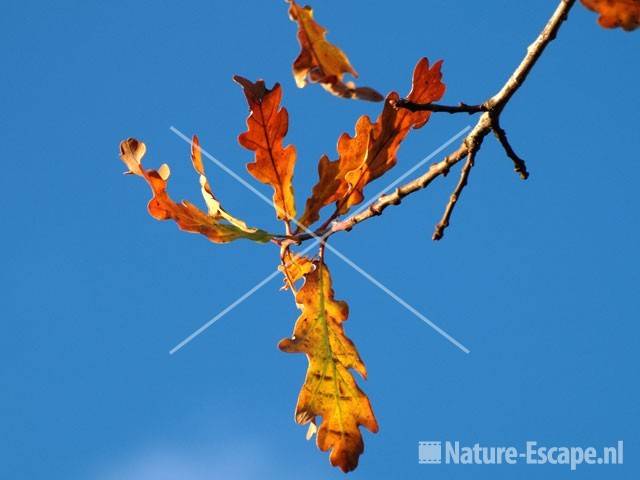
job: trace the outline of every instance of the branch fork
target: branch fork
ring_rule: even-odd
[[[576,0],[561,0],[543,29],[531,45],[527,48],[525,56],[498,92],[482,104],[471,104],[461,103],[451,106],[432,103],[420,104],[404,99],[397,100],[394,106],[412,111],[426,111],[452,114],[463,113],[471,115],[481,114],[476,123],[457,150],[435,163],[421,176],[397,188],[391,193],[381,195],[365,210],[341,220],[334,214],[312,233],[306,232],[293,232],[279,238],[276,243],[282,247],[282,242],[287,242],[286,248],[310,239],[320,237],[323,244],[333,234],[342,231],[349,231],[356,225],[370,218],[381,215],[388,206],[400,204],[403,198],[419,190],[426,188],[432,181],[441,176],[446,176],[454,165],[466,159],[461,171],[459,179],[450,197],[440,220],[436,225],[432,238],[440,241],[450,223],[452,214],[468,181],[470,173],[474,166],[477,154],[486,136],[492,132],[514,165],[514,171],[524,180],[528,178],[529,174],[525,161],[515,152],[500,121],[501,114],[513,96],[520,88],[547,47],[555,38]]]
[[[432,164],[426,173],[412,181],[396,189],[393,193],[382,195],[365,210],[337,223],[325,224],[315,233],[319,235],[331,234],[344,230],[349,231],[357,224],[372,217],[380,215],[388,206],[399,204],[403,198],[418,190],[425,188],[437,177],[447,175],[451,167],[466,158],[466,161],[462,168],[460,178],[449,199],[442,217],[435,228],[433,239],[438,240],[442,238],[447,227],[454,209],[468,181],[469,175],[474,165],[476,156],[486,136],[493,132],[506,154],[513,162],[514,170],[524,180],[528,178],[529,174],[525,161],[517,154],[511,145],[500,122],[501,113],[514,95],[523,84],[531,71],[549,44],[555,39],[560,28],[577,0],[561,0],[542,31],[528,48],[523,59],[500,90],[483,104],[471,105],[463,103],[453,106],[442,105],[433,103],[418,104],[403,98],[397,101],[394,107],[407,109],[411,111],[426,111],[451,114],[464,113],[471,115],[481,113],[480,118],[457,150],[439,162]]]

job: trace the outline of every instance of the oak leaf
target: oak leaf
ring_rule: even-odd
[[[383,111],[373,124],[366,114],[358,119],[353,137],[343,133],[338,142],[338,160],[330,161],[325,155],[319,162],[319,181],[313,188],[312,196],[307,200],[305,210],[300,220],[301,225],[308,226],[319,218],[320,209],[336,201],[336,215],[341,215],[363,200],[363,190],[367,184],[384,174],[396,164],[399,146],[411,129],[421,128],[429,119],[431,113],[427,111],[412,112],[406,109],[396,109],[395,104],[400,96],[395,92],[391,92],[385,100]],[[414,70],[411,90],[407,97],[410,101],[418,103],[430,103],[439,100],[444,94],[445,86],[442,82],[441,61],[431,66],[426,58],[422,58],[417,64]]]
[[[194,135],[192,140],[191,153],[191,157],[194,168],[199,175],[202,194],[208,209],[208,215],[217,220],[223,219],[242,230],[248,232],[256,230],[247,226],[245,222],[236,218],[224,210],[212,191],[204,170],[204,166],[202,159],[201,150],[198,137]]]
[[[292,181],[293,173],[296,160],[296,151],[293,145],[283,146],[283,141],[288,129],[288,113],[286,109],[280,106],[282,95],[281,87],[277,82],[271,90],[267,89],[263,80],[259,80],[254,83],[240,76],[234,76],[234,80],[242,86],[250,109],[250,114],[246,121],[248,130],[239,136],[239,143],[247,149],[255,152],[254,162],[247,165],[247,171],[259,181],[272,186],[274,190],[273,203],[278,218],[287,222],[295,218],[296,214]]]
[[[306,227],[318,220],[320,210],[325,206],[342,199],[348,193],[349,187],[346,177],[350,170],[358,167],[366,162],[371,141],[371,134],[373,126],[368,116],[361,116],[356,123],[354,138],[345,133],[340,136],[337,144],[338,160],[332,162],[325,154],[321,157],[318,167],[319,181],[313,188],[311,197],[307,200],[303,214],[299,220],[299,224]]]
[[[282,256],[282,261],[278,268],[278,270],[285,276],[283,290],[287,290],[291,284],[293,285],[304,277],[315,268],[314,264],[310,258],[306,256],[294,253],[287,249]]]
[[[130,171],[126,173],[137,175],[145,179],[153,191],[153,197],[148,204],[148,210],[152,217],[158,220],[174,220],[180,229],[193,233],[199,233],[207,237],[211,241],[217,243],[226,243],[236,239],[244,238],[260,242],[267,242],[272,238],[267,232],[254,228],[250,228],[224,211],[211,192],[210,186],[206,180],[197,142],[196,136],[192,148],[192,159],[194,166],[204,180],[203,191],[209,207],[209,214],[205,213],[189,202],[176,203],[171,199],[166,190],[170,172],[168,165],[164,164],[157,170],[145,169],[141,163],[146,151],[146,147],[144,143],[133,138],[122,141],[120,145],[120,157]],[[198,153],[193,152],[194,147]]]
[[[628,31],[632,31],[640,26],[640,0],[580,0],[587,8],[600,14],[598,21],[601,26],[605,28],[613,28],[620,27]]]
[[[365,450],[359,426],[364,426],[374,433],[378,431],[378,426],[368,398],[358,386],[351,371],[353,369],[366,379],[366,369],[352,341],[346,337],[342,324],[348,318],[348,307],[346,302],[335,300],[329,270],[321,260],[315,260],[315,269],[306,274],[304,284],[296,295],[296,302],[302,312],[296,322],[292,337],[282,340],[278,347],[286,352],[307,354],[308,368],[303,386],[300,392],[295,412],[295,419],[298,424],[316,423],[316,417],[322,417],[317,432],[317,445],[323,452],[331,449],[330,458],[331,464],[347,472],[357,467],[359,457]]]
[[[373,101],[380,101],[384,98],[380,93],[369,87],[356,87],[353,82],[344,82],[343,77],[346,72],[357,78],[357,73],[342,50],[326,40],[326,29],[317,23],[313,17],[313,9],[309,6],[302,7],[293,0],[288,0],[290,4],[289,13],[290,19],[298,24],[298,38],[301,48],[301,52],[294,62],[293,67],[294,78],[298,87],[303,88],[308,82],[319,83],[329,92],[340,97]]]

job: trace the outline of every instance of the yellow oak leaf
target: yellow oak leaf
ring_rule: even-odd
[[[283,290],[287,290],[289,288],[289,284],[294,284],[300,280],[311,271],[315,268],[314,264],[310,258],[306,256],[293,253],[287,249],[282,257],[282,262],[277,269],[285,275]]]
[[[254,83],[240,76],[234,76],[234,80],[242,86],[250,109],[250,114],[247,120],[247,131],[241,134],[238,139],[240,144],[249,150],[255,151],[255,161],[247,165],[248,172],[259,181],[272,186],[274,190],[273,201],[277,217],[282,220],[288,221],[295,218],[296,213],[292,181],[293,173],[296,160],[296,151],[293,145],[283,147],[282,143],[288,130],[288,113],[286,109],[280,106],[282,91],[280,85],[276,83],[271,90],[267,89],[263,80],[259,80]]]
[[[210,215],[200,210],[190,202],[184,201],[178,204],[171,199],[166,190],[170,172],[168,165],[164,164],[157,170],[143,169],[142,160],[146,152],[146,147],[144,143],[132,137],[120,143],[120,158],[129,169],[128,173],[137,175],[145,179],[153,191],[153,197],[148,204],[148,210],[152,217],[158,220],[174,220],[180,229],[193,233],[199,233],[207,237],[211,241],[217,243],[226,243],[236,239],[244,238],[260,242],[267,242],[272,238],[267,232],[253,228],[249,228],[242,222],[235,220],[230,223],[227,217],[233,218],[225,212],[219,205],[215,208],[209,207],[214,212]],[[193,166],[204,176],[204,171],[201,160],[196,153]],[[209,193],[208,182],[205,182]],[[212,200],[217,202],[211,193]]]
[[[296,302],[302,311],[295,325],[292,337],[282,340],[278,347],[286,352],[307,354],[308,368],[304,383],[300,392],[295,412],[296,422],[300,424],[316,423],[316,417],[321,417],[317,433],[317,445],[323,451],[331,450],[330,463],[346,472],[357,468],[359,456],[364,452],[364,444],[359,427],[364,426],[372,432],[378,432],[378,425],[368,398],[357,384],[351,370],[356,371],[366,379],[366,369],[352,341],[346,337],[342,324],[348,318],[348,307],[346,302],[335,300],[329,270],[321,260],[315,260],[315,269],[306,274],[304,284],[296,295]]]
[[[356,87],[353,82],[344,82],[343,77],[346,72],[357,78],[357,73],[342,50],[326,40],[326,29],[317,23],[313,17],[313,9],[309,6],[302,7],[293,0],[288,0],[290,4],[289,13],[290,19],[299,25],[298,38],[301,48],[301,52],[294,62],[293,67],[294,78],[298,87],[303,88],[308,82],[319,83],[329,92],[340,97],[374,101],[379,101],[383,99],[382,95],[370,87]]]

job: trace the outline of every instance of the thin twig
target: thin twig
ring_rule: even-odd
[[[424,111],[454,113],[467,113],[471,114],[486,111],[491,112],[492,129],[508,157],[514,162],[515,170],[523,180],[529,176],[525,163],[514,151],[507,139],[506,132],[500,127],[500,114],[511,98],[524,82],[535,64],[542,54],[549,43],[555,38],[560,27],[566,18],[576,0],[562,0],[539,36],[529,47],[525,57],[498,93],[482,105],[476,106],[470,106],[463,103],[458,106],[445,106],[434,104],[418,104],[402,98],[395,103],[398,108],[406,108],[412,111]]]
[[[525,180],[529,177],[529,173],[525,161],[517,155],[508,140],[505,130],[501,128],[499,117],[495,117],[492,122],[492,129],[496,137],[499,141],[508,157],[514,162],[514,171],[519,174],[522,179]]]
[[[362,212],[332,225],[330,234],[345,230],[349,231],[357,224],[374,216],[380,215],[388,206],[400,204],[402,199],[414,192],[425,188],[437,177],[446,175],[452,166],[468,156],[468,147],[464,143],[457,151],[446,157],[441,161],[432,165],[426,173],[420,177],[398,188],[391,194],[383,195]],[[490,130],[476,126],[472,132],[475,132],[473,139],[485,135]]]
[[[325,262],[324,261],[324,258],[326,242],[326,238],[324,238],[320,243],[318,251],[318,257],[321,263]]]
[[[439,240],[443,237],[445,229],[449,226],[449,222],[453,211],[457,202],[461,195],[463,190],[467,184],[470,172],[473,167],[476,154],[480,146],[470,146],[468,149],[467,159],[461,170],[460,178],[448,202],[441,220],[436,225],[432,238],[435,240]]]
[[[403,108],[414,112],[421,111],[440,112],[452,114],[459,113],[466,113],[470,115],[487,111],[487,107],[484,105],[469,105],[461,102],[459,105],[455,106],[442,105],[433,103],[422,104],[413,102],[407,99],[400,99],[395,102],[395,108]]]
[[[559,30],[563,23],[568,17],[569,12],[574,5],[576,0],[561,0],[559,4],[540,34],[532,44],[528,47],[526,55],[499,92],[486,104],[489,109],[500,112],[522,85],[548,45],[555,39]]]

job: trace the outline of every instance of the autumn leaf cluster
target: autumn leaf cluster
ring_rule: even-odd
[[[365,114],[358,119],[352,133],[345,132],[338,138],[336,156],[322,155],[318,162],[318,179],[300,211],[297,207],[292,183],[297,157],[296,147],[285,140],[289,125],[289,115],[282,103],[284,91],[278,82],[269,89],[264,80],[253,81],[240,76],[233,77],[241,88],[249,108],[245,131],[239,135],[238,142],[253,155],[246,167],[250,175],[273,190],[272,201],[276,217],[284,223],[284,233],[275,233],[249,226],[223,208],[205,171],[199,139],[194,134],[191,144],[191,162],[197,176],[204,203],[204,210],[187,200],[175,202],[167,192],[171,169],[165,164],[156,169],[147,169],[142,163],[147,148],[142,141],[130,137],[120,144],[120,156],[130,174],[141,177],[149,186],[153,195],[148,204],[149,215],[158,220],[173,220],[181,230],[202,235],[213,243],[226,243],[241,239],[278,246],[285,291],[290,289],[300,312],[291,336],[281,341],[278,347],[285,352],[306,354],[308,366],[295,409],[295,422],[309,425],[309,435],[317,434],[316,444],[323,451],[330,451],[330,462],[346,472],[355,469],[365,448],[360,426],[377,433],[378,424],[369,399],[358,384],[354,373],[365,379],[368,372],[354,344],[346,335],[344,328],[349,312],[346,302],[335,299],[331,275],[324,258],[324,248],[332,225],[364,202],[367,185],[390,171],[397,163],[400,146],[411,131],[423,128],[434,111],[477,113],[486,111],[485,106],[442,107],[436,104],[445,93],[440,60],[433,63],[422,57],[414,67],[410,91],[402,98],[396,91],[383,96],[371,87],[357,85],[344,77],[358,75],[345,53],[327,40],[327,30],[315,20],[311,7],[288,0],[288,15],[297,26],[297,36],[301,50],[293,65],[293,76],[299,88],[315,82],[332,94],[347,99],[382,102],[380,112],[375,121]],[[603,27],[633,30],[640,24],[640,0],[581,0],[584,5],[600,14],[599,21]],[[466,183],[465,175],[473,164],[474,145],[465,143],[460,151],[469,158],[455,197]],[[310,256],[294,250],[302,241],[316,239],[320,244],[317,255]],[[496,122],[491,127],[499,138],[504,133]],[[513,152],[517,172],[526,172],[517,160]],[[446,174],[449,164],[438,167]],[[509,155],[510,146],[502,140]]]

